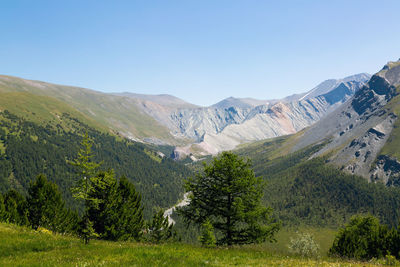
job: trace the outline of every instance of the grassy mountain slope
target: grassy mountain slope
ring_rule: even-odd
[[[214,249],[207,249],[192,245],[178,244],[171,244],[155,245],[127,242],[111,242],[94,240],[88,245],[84,245],[79,239],[66,236],[55,235],[45,231],[34,231],[26,228],[0,223],[0,266],[7,266],[162,266],[271,266],[381,266],[372,262],[358,262],[327,258],[315,259],[304,259],[292,256],[277,255],[273,250],[255,246]]]
[[[168,129],[160,124],[151,117],[140,111],[136,106],[136,100],[128,97],[119,96],[97,92],[92,90],[77,87],[57,85],[38,81],[34,81],[8,76],[0,75],[0,92],[25,92],[41,96],[47,96],[55,98],[70,105],[98,123],[119,132],[128,137],[141,139],[146,138],[153,137],[172,142],[176,141],[170,134]]]
[[[68,113],[73,117],[93,128],[95,128],[103,132],[109,131],[105,126],[98,123],[75,109],[69,105],[63,102],[51,97],[34,95],[34,94],[23,92],[13,92],[9,93],[0,93],[0,111],[8,110],[10,112],[18,116],[41,125],[50,125],[55,126],[58,124],[62,125],[66,129],[74,130],[69,126],[65,125],[64,121],[60,120],[60,116],[64,113]]]

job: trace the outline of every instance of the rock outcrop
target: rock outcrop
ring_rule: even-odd
[[[394,113],[389,105],[398,94],[396,89],[400,83],[400,61],[398,62],[390,62],[379,72],[371,77],[368,83],[355,93],[355,94],[350,100],[305,131],[302,137],[300,137],[293,149],[294,151],[312,144],[320,142],[324,140],[331,140],[328,144],[313,156],[329,154],[329,161],[339,166],[344,170],[353,174],[361,175],[371,181],[381,181],[385,183],[399,183],[397,175],[393,176],[397,169],[396,164],[397,160],[389,157],[384,157],[379,154],[387,142],[390,136],[398,116]]]
[[[230,150],[243,143],[265,139],[294,133],[306,127],[311,125],[333,110],[347,101],[359,89],[363,86],[369,76],[365,74],[360,74],[355,81],[340,80],[340,82],[330,83],[330,87],[325,86],[323,90],[319,88],[310,90],[314,93],[320,91],[325,93],[314,97],[309,97],[305,94],[297,100],[289,101],[282,100],[280,101],[274,100],[262,105],[253,106],[249,103],[256,103],[237,99],[230,98],[218,104],[208,108],[186,109],[179,109],[171,113],[168,122],[164,125],[175,125],[170,128],[173,135],[180,138],[191,138],[196,144],[194,151],[205,154],[215,154],[224,150]],[[185,149],[177,148],[176,154],[186,151],[190,153],[191,150],[186,145]],[[228,103],[239,105],[227,107]]]

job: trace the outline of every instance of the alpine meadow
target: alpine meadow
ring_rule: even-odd
[[[0,266],[380,266],[400,266],[400,78],[398,1],[278,1],[135,1],[38,1],[14,0],[1,3],[0,82]]]

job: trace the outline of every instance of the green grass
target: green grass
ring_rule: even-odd
[[[267,155],[270,160],[287,155],[288,154],[292,153],[292,150],[298,139],[304,134],[304,129],[295,134],[276,137],[264,140],[243,144],[238,146],[235,150],[237,154],[251,158],[258,157],[261,155]]]
[[[54,127],[58,124],[62,126],[67,131],[72,129],[75,127],[70,122],[62,119],[62,114],[66,113],[86,124],[103,132],[107,132],[108,128],[96,122],[67,104],[64,103],[52,97],[40,96],[23,92],[14,92],[12,93],[0,93],[0,111],[8,110],[8,111],[29,121],[31,121],[41,125],[51,125]]]
[[[266,243],[257,246],[262,248],[274,254],[285,256],[290,256],[290,253],[288,249],[288,246],[290,243],[291,238],[295,238],[298,233],[309,233],[313,235],[314,239],[320,248],[320,256],[326,257],[328,253],[329,248],[332,246],[334,238],[335,238],[336,230],[329,228],[319,228],[303,226],[296,229],[292,227],[288,228],[283,228],[277,233],[276,237],[277,243]]]
[[[150,151],[146,149],[143,151],[153,160],[159,163],[163,162],[162,161],[162,158],[159,156],[153,151]]]
[[[40,232],[8,224],[0,224],[0,266],[189,266],[193,267],[198,266],[378,266],[371,263],[345,261],[323,257],[319,259],[304,259],[296,257],[280,255],[270,251],[266,248],[261,246],[250,246],[227,248],[208,249],[196,246],[183,244],[173,244],[153,245],[141,243],[125,242],[110,242],[94,240],[89,245],[85,245],[77,238]]]

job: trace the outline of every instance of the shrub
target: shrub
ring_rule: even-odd
[[[380,224],[377,218],[376,218],[371,215],[366,216],[354,216],[344,228],[340,229],[329,252],[332,255],[336,255],[338,256],[365,260],[373,258],[382,258],[388,253],[386,252],[392,250],[391,246],[392,235],[387,226]]]
[[[291,253],[298,255],[302,257],[315,257],[319,255],[319,246],[315,240],[314,239],[313,235],[309,233],[298,233],[296,238],[292,238],[291,237],[289,246],[288,246]]]
[[[156,212],[155,212],[151,221],[147,222],[147,227],[145,237],[146,240],[152,243],[161,243],[169,241],[175,241],[178,239],[176,231],[173,228],[174,224],[169,224],[168,218],[164,216],[164,210],[161,209]]]
[[[385,256],[385,260],[384,264],[386,265],[393,266],[400,266],[400,262],[397,260],[395,256],[389,254]]]
[[[216,238],[214,234],[214,229],[209,219],[208,219],[202,224],[202,228],[201,235],[199,239],[202,245],[205,247],[211,248],[216,246]]]

